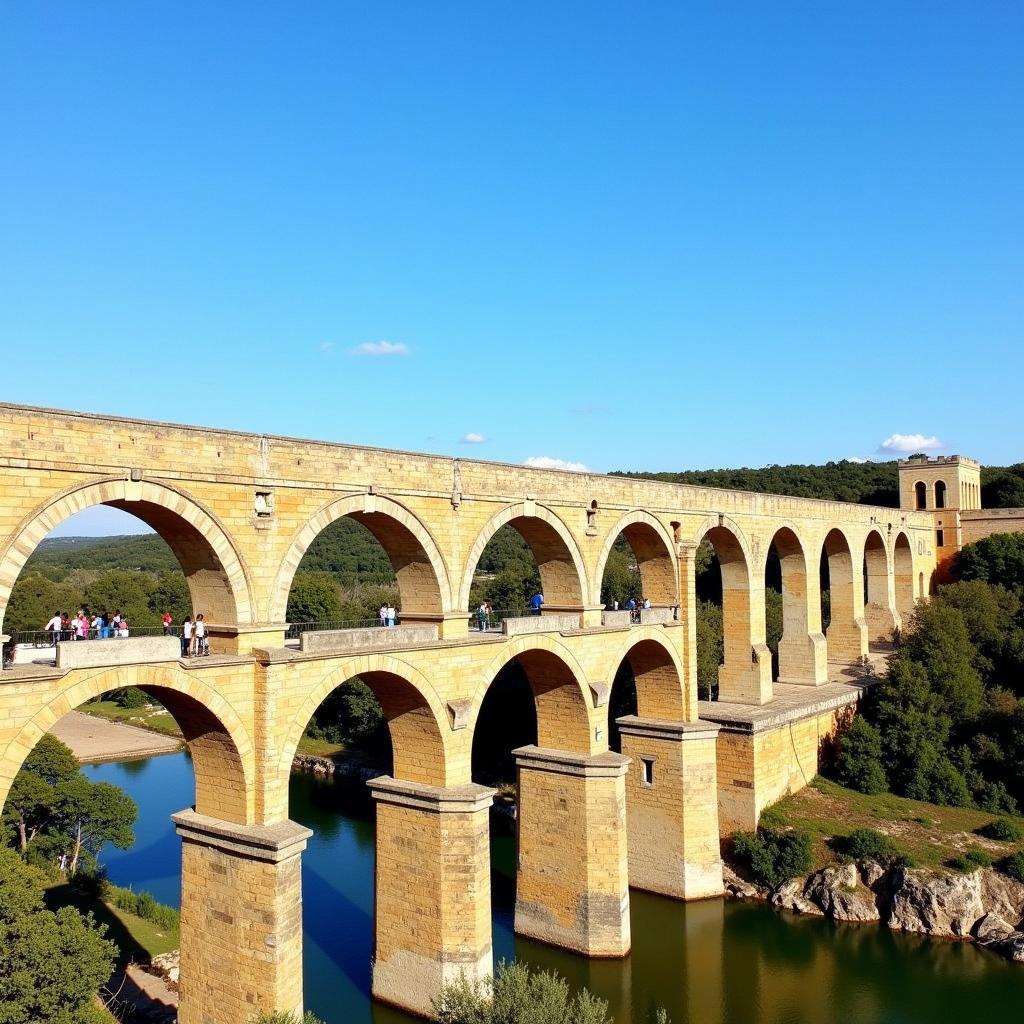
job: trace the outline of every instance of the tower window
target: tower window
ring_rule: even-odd
[[[944,531],[941,529],[937,529],[936,534],[936,545],[940,548],[944,547]]]
[[[919,481],[915,485],[916,508],[921,510],[926,508],[927,498],[927,489],[926,485],[923,481]]]
[[[946,486],[944,482],[940,480],[935,482],[935,508],[946,508]]]
[[[642,783],[646,786],[654,786],[654,758],[646,757],[640,757],[642,773]]]

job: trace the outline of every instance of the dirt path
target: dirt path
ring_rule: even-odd
[[[74,711],[60,719],[51,730],[52,734],[69,746],[81,763],[93,763],[131,759],[170,753],[181,749],[183,743],[178,739],[128,725],[109,721]]]

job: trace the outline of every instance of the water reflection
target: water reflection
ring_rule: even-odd
[[[574,985],[586,985],[607,1001],[618,1024],[644,1024],[651,1009],[664,1005],[675,1024],[937,1024],[1000,1017],[1017,1020],[1024,995],[1024,970],[968,945],[923,939],[872,926],[832,926],[823,921],[781,916],[760,905],[710,901],[682,904],[635,891],[631,896],[633,953],[623,961],[592,961],[513,936],[515,848],[509,824],[498,821],[491,836],[495,955],[558,970]],[[332,1024],[411,1024],[413,1018],[369,1000],[372,941],[374,835],[371,806],[360,788],[310,776],[294,776],[291,788],[291,816],[316,832],[303,859],[306,1005]],[[164,901],[178,903],[180,847],[167,816],[193,802],[192,764],[182,755],[153,759],[142,772],[117,764],[89,768],[90,775],[123,785],[141,805],[137,847],[133,851],[107,851],[104,857],[114,882],[150,888]]]

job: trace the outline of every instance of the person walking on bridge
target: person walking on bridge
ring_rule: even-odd
[[[530,603],[533,616],[540,616],[542,612],[542,607],[544,603],[544,597],[542,592],[538,591],[532,598]]]
[[[60,611],[56,611],[48,622],[44,628],[47,632],[51,633],[54,646],[60,638],[60,634],[62,623]]]

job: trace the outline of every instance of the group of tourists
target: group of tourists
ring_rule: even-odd
[[[486,600],[481,602],[475,614],[479,631],[484,632],[489,626],[492,612],[490,604]]]
[[[630,612],[630,620],[635,623],[639,623],[641,619],[641,611],[651,609],[652,605],[650,599],[646,597],[642,597],[638,600],[631,596],[625,604],[625,609]],[[617,611],[621,609],[617,599],[612,601],[611,606],[611,611]]]
[[[384,603],[380,606],[378,614],[380,626],[385,627],[393,627],[396,625],[398,613],[395,607],[391,604]]]
[[[53,642],[90,639],[126,638],[130,635],[128,619],[118,610],[111,617],[105,608],[93,614],[86,608],[80,608],[73,617],[66,612],[56,611],[43,629],[52,635]]]
[[[203,613],[197,613],[194,620],[190,616],[186,616],[182,626],[181,638],[181,654],[182,658],[205,656],[210,654],[207,626]],[[169,623],[165,622],[165,633]]]

